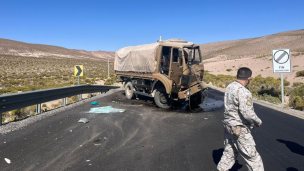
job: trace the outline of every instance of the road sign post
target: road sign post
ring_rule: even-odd
[[[109,57],[108,58],[108,78],[110,78],[110,70]]]
[[[83,76],[83,65],[75,65],[74,68],[74,75],[78,77],[78,85],[81,85],[81,78],[79,78]],[[79,96],[79,101],[82,100],[82,97],[80,93]]]
[[[281,73],[281,86],[282,102],[284,108],[284,88],[283,73],[290,73],[291,71],[290,51],[289,49],[288,49],[277,49],[279,50],[274,50],[272,51],[273,57],[273,73]]]

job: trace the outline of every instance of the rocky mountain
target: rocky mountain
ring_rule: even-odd
[[[11,40],[5,39],[1,39],[0,37],[0,55],[22,56],[27,57],[49,58],[70,58],[81,59],[102,60],[107,60],[109,56],[111,60],[113,60],[115,55],[115,53],[113,52],[99,51],[89,51],[81,50],[69,49],[57,46],[48,45],[36,44],[27,43]]]
[[[221,60],[258,57],[272,56],[272,49],[290,49],[292,54],[304,54],[304,29],[298,30],[283,32],[271,35],[261,37],[245,39],[219,42],[203,44],[200,45],[202,53],[204,59],[213,58],[216,60]]]

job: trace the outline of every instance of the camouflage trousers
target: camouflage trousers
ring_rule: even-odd
[[[264,168],[261,156],[259,154],[256,150],[255,145],[256,145],[251,134],[250,130],[246,127],[241,127],[239,137],[233,135],[231,127],[225,126],[225,139],[224,144],[225,146],[223,154],[220,161],[217,166],[218,171],[228,171],[234,164],[237,158],[238,154],[239,154],[243,157],[245,161],[249,171],[264,171]]]

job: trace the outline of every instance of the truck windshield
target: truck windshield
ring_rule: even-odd
[[[201,62],[202,60],[200,50],[198,46],[196,47],[184,47],[184,50],[185,60],[188,61],[188,64],[197,64]]]

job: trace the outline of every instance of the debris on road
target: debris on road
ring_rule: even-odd
[[[99,102],[95,101],[91,102],[92,105],[99,105]]]
[[[108,138],[104,137],[105,140],[108,140],[106,139]]]
[[[82,118],[77,122],[84,123],[88,123],[90,121],[86,118]]]
[[[126,110],[124,109],[112,108],[112,106],[104,106],[106,107],[101,107],[91,108],[89,112],[87,113],[112,113],[123,112]]]
[[[95,146],[100,145],[101,145],[101,140],[99,139],[95,141],[94,140],[94,145],[97,145]]]
[[[126,105],[122,104],[122,106],[144,106],[142,104],[138,105],[133,104],[131,105]]]
[[[215,111],[216,108],[221,108],[224,104],[223,100],[217,100],[212,98],[209,98],[205,99],[203,103],[198,106],[202,107],[204,110],[205,111]]]
[[[9,165],[11,162],[11,160],[7,158],[5,158],[5,160]]]

